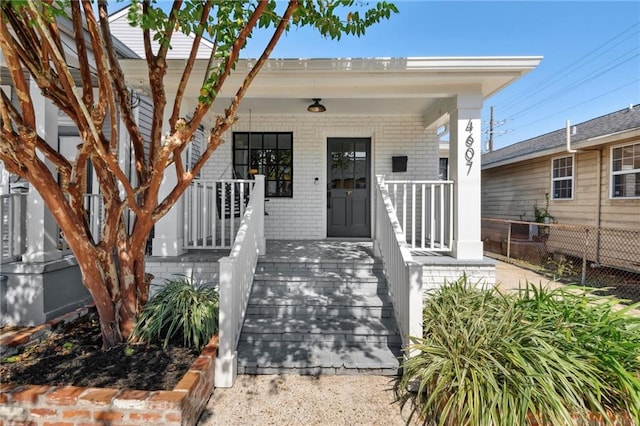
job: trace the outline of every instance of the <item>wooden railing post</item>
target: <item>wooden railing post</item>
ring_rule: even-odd
[[[422,265],[416,262],[412,262],[407,265],[409,278],[409,335],[422,338],[423,334],[423,269]],[[416,350],[409,352],[409,356],[413,356],[417,354]]]
[[[233,261],[229,256],[219,259],[219,339],[218,354],[215,360],[215,383],[216,387],[231,387],[234,383],[237,376],[237,354],[235,346],[233,313],[233,309],[237,309],[234,302],[233,267]]]
[[[219,260],[219,340],[218,353],[215,363],[215,387],[232,387],[237,377],[237,347],[252,285],[259,253],[265,248],[264,233],[264,176],[256,176],[255,187],[230,251],[230,255]]]

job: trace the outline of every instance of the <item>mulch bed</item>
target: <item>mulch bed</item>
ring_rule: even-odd
[[[172,390],[189,369],[198,356],[197,352],[172,343],[165,348],[160,345],[132,344],[121,344],[108,350],[103,350],[97,315],[93,309],[86,315],[72,322],[59,324],[47,338],[25,347],[18,354],[4,358],[0,361],[0,383],[60,386],[72,385],[81,387],[124,388],[152,391],[157,390]]]

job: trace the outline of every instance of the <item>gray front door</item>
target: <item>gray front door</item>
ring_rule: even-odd
[[[370,138],[328,138],[327,203],[327,237],[370,237],[370,188],[371,184],[370,149],[371,143]]]

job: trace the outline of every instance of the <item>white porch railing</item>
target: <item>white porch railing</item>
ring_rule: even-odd
[[[104,220],[104,209],[103,198],[101,194],[84,194],[84,207],[88,216],[89,228],[95,243],[99,242],[101,238],[101,233]]]
[[[385,272],[397,322],[399,327],[404,348],[409,344],[409,336],[422,337],[422,265],[413,261],[410,248],[406,242],[403,230],[398,220],[395,209],[383,176],[378,176],[378,181],[375,200],[376,215],[375,232],[375,243],[376,254],[382,257]]]
[[[424,180],[413,181],[395,180],[385,182],[389,195],[403,231],[405,239],[410,245],[412,249],[420,249],[438,252],[451,252],[453,231],[453,181],[430,181]]]
[[[264,176],[257,175],[252,193],[229,256],[219,259],[219,289],[220,293],[219,308],[219,342],[218,353],[215,364],[215,387],[231,387],[235,381],[237,374],[237,347],[251,289],[259,254],[264,254],[266,250],[266,242],[264,236]]]
[[[26,211],[27,193],[11,193],[0,195],[0,263],[12,262],[19,259],[26,252]]]
[[[237,221],[244,216],[247,202],[253,192],[254,185],[256,181],[252,180],[225,179],[223,180],[195,180],[184,193],[184,223],[185,249],[213,249],[230,248],[236,236]]]

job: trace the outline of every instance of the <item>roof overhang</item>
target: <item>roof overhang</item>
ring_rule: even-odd
[[[459,93],[481,93],[483,99],[489,97],[535,68],[543,58],[537,56],[521,57],[423,57],[355,59],[351,58],[331,59],[270,59],[252,83],[243,100],[239,112],[248,111],[258,114],[304,114],[312,98],[320,98],[327,109],[327,114],[425,114],[439,99],[456,97]],[[246,59],[239,61],[235,69],[227,80],[214,105],[214,111],[219,112],[226,108],[248,72],[255,66],[256,60]],[[128,59],[120,61],[129,86],[144,92],[149,92],[146,60]],[[182,77],[185,61],[181,59],[167,60],[168,66],[165,82],[166,94],[174,93]],[[198,59],[186,91],[190,107],[195,106],[207,61]]]
[[[623,143],[640,140],[640,128],[635,128],[577,141],[571,144],[571,150],[579,153],[582,152],[597,150],[609,144],[616,143]],[[481,169],[486,170],[543,157],[571,153],[565,144],[526,154],[504,159],[499,161],[495,161],[488,164],[482,164]]]

